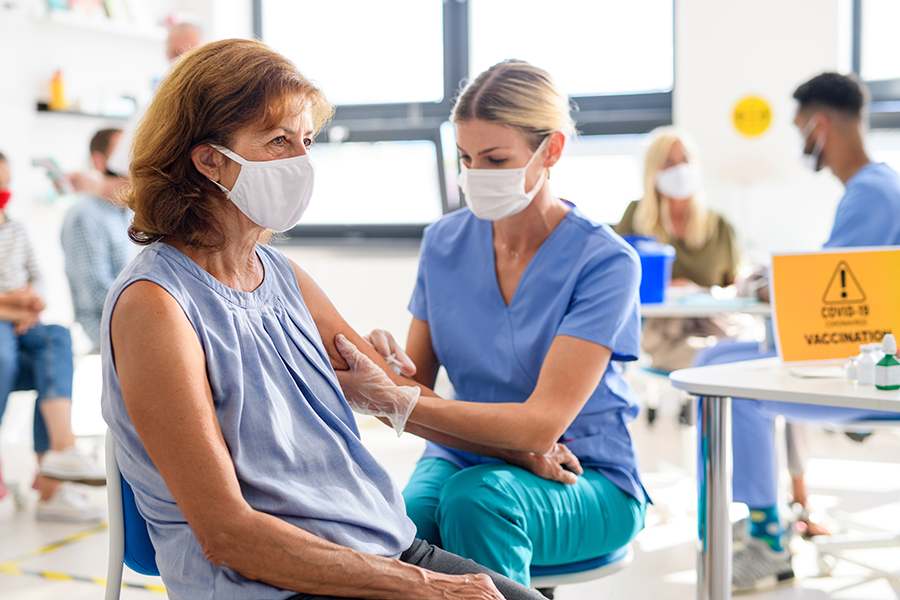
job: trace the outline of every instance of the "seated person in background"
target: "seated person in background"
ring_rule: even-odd
[[[347,368],[333,341],[338,334],[365,346],[307,274],[277,250],[258,244],[268,230],[285,231],[296,224],[312,197],[314,173],[308,149],[333,110],[322,93],[287,60],[258,41],[224,39],[186,53],[163,80],[135,134],[126,201],[136,214],[129,235],[145,247],[117,279],[109,294],[102,322],[103,414],[115,439],[120,471],[133,488],[138,509],[147,521],[160,572],[170,598],[386,598],[535,599],[539,594],[473,563],[417,540],[398,488],[364,445],[331,363]],[[411,402],[422,393],[418,387],[396,386],[388,379],[387,387]],[[520,452],[522,460],[543,467],[550,458]],[[371,357],[385,370],[388,365],[370,348]]]
[[[548,179],[549,171],[560,159],[567,136],[575,134],[568,98],[559,92],[548,73],[525,62],[509,60],[494,65],[472,81],[461,94],[452,113],[462,171],[459,183],[469,205],[429,226],[423,238],[417,282],[409,307],[413,315],[405,349],[416,368],[415,381],[432,388],[441,364],[445,367],[460,403],[422,396],[408,418],[412,423],[449,432],[474,442],[518,450],[544,448],[563,440],[586,469],[571,486],[551,481],[482,453],[464,451],[430,441],[403,493],[409,514],[423,539],[484,565],[526,585],[530,583],[530,565],[559,565],[600,557],[627,545],[643,527],[647,498],[640,479],[637,456],[626,426],[639,412],[636,395],[623,378],[620,362],[637,358],[639,323],[638,299],[639,269],[633,249],[606,226],[589,221],[574,205],[553,195]],[[379,345],[390,353],[394,343]]]
[[[900,176],[885,163],[872,163],[866,152],[863,136],[868,91],[856,77],[824,72],[799,86],[793,96],[799,102],[794,122],[803,137],[805,161],[815,171],[827,167],[845,184],[846,191],[838,206],[833,227],[825,248],[861,246],[900,245]],[[791,556],[785,544],[785,528],[778,517],[777,496],[777,463],[772,435],[772,419],[781,414],[790,422],[847,422],[870,418],[897,418],[888,413],[818,406],[734,399],[733,408],[734,501],[747,503],[751,510],[751,543],[736,552],[734,558],[734,582],[737,589],[757,589],[794,577]]]
[[[53,520],[92,521],[102,519],[105,513],[102,507],[92,506],[80,490],[65,480],[101,485],[105,483],[105,471],[77,449],[71,426],[71,399],[73,364],[71,341],[68,330],[58,325],[39,324],[39,316],[45,305],[39,294],[42,282],[34,251],[23,225],[6,217],[5,208],[11,196],[9,189],[10,171],[6,157],[0,154],[0,420],[5,410],[9,394],[15,391],[36,390],[38,394],[34,422],[34,447],[41,468],[34,485],[41,494],[35,513],[38,519]],[[6,489],[0,477],[0,497],[6,496]]]
[[[107,293],[118,275],[136,254],[136,248],[127,234],[131,219],[131,211],[117,197],[128,181],[112,174],[106,166],[106,161],[117,145],[121,136],[120,129],[106,129],[96,132],[90,143],[91,160],[95,169],[105,175],[100,193],[83,193],[67,212],[61,231],[61,240],[65,261],[65,269],[72,296],[75,318],[93,344],[93,352],[99,352],[100,324],[103,307]]]
[[[698,164],[698,154],[690,138],[675,127],[663,127],[652,132],[653,140],[646,152],[644,174],[644,197],[628,206],[620,222],[614,229],[619,234],[655,235],[661,242],[675,247],[676,256],[672,269],[672,285],[727,286],[734,282],[742,260],[734,230],[722,216],[705,207],[701,201],[701,176]],[[690,366],[694,353],[706,344],[709,336],[719,338],[737,335],[742,328],[739,320],[726,315],[710,318],[654,318],[645,320],[641,340],[642,349],[651,356],[653,369],[666,372]]]

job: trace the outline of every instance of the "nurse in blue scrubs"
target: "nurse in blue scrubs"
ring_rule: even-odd
[[[404,492],[408,513],[418,528],[418,536],[528,585],[530,565],[554,565],[596,558],[628,544],[643,527],[647,498],[639,476],[638,459],[626,425],[639,413],[636,395],[623,378],[619,362],[635,360],[639,352],[639,262],[633,250],[607,226],[590,221],[574,204],[554,196],[548,181],[550,168],[559,160],[567,137],[574,132],[568,98],[558,91],[547,73],[522,61],[503,61],[481,74],[464,89],[453,112],[461,164],[460,185],[469,206],[442,218],[426,230],[421,249],[418,277],[409,307],[413,315],[406,351],[416,366],[415,381],[433,388],[440,365],[446,369],[459,402],[422,395],[410,413],[407,430],[423,427],[494,449],[545,453],[560,441],[577,457],[585,471],[565,484],[491,457],[430,442]]]

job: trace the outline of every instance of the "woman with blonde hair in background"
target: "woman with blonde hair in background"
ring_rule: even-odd
[[[619,234],[652,235],[675,248],[676,256],[672,269],[672,285],[727,286],[735,282],[742,260],[734,230],[722,216],[702,204],[701,176],[698,163],[698,153],[688,135],[675,127],[662,127],[652,133],[653,140],[647,150],[645,157],[643,198],[630,204],[615,229]],[[652,358],[653,369],[667,372],[690,366],[692,357],[709,336],[726,337],[737,334],[741,328],[732,324],[730,318],[657,318],[645,320],[641,346]]]

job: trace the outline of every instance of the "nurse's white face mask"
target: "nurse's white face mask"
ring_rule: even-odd
[[[233,188],[229,190],[217,182],[213,181],[240,210],[246,216],[254,223],[262,227],[278,232],[286,231],[296,225],[308,206],[313,192],[315,175],[315,168],[308,154],[282,159],[266,161],[248,161],[226,148],[213,144],[209,145],[242,166]]]
[[[477,218],[490,221],[496,221],[522,212],[531,202],[542,186],[545,176],[541,175],[532,190],[525,192],[527,169],[547,143],[549,135],[541,143],[524,167],[511,169],[469,169],[462,163],[458,184],[465,195],[466,203]]]
[[[675,200],[685,200],[694,196],[699,188],[700,182],[700,175],[697,164],[686,162],[658,171],[656,177],[656,188],[662,195]]]

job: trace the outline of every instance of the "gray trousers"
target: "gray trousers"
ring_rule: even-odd
[[[481,566],[470,559],[465,559],[454,554],[447,552],[420,539],[415,539],[412,545],[398,558],[403,562],[420,567],[427,570],[446,574],[459,575],[484,573],[490,576],[496,586],[506,600],[544,600],[543,596],[534,590],[526,587],[506,577]],[[288,600],[355,600],[343,598],[338,599],[330,596],[317,596],[300,593],[290,597]]]

